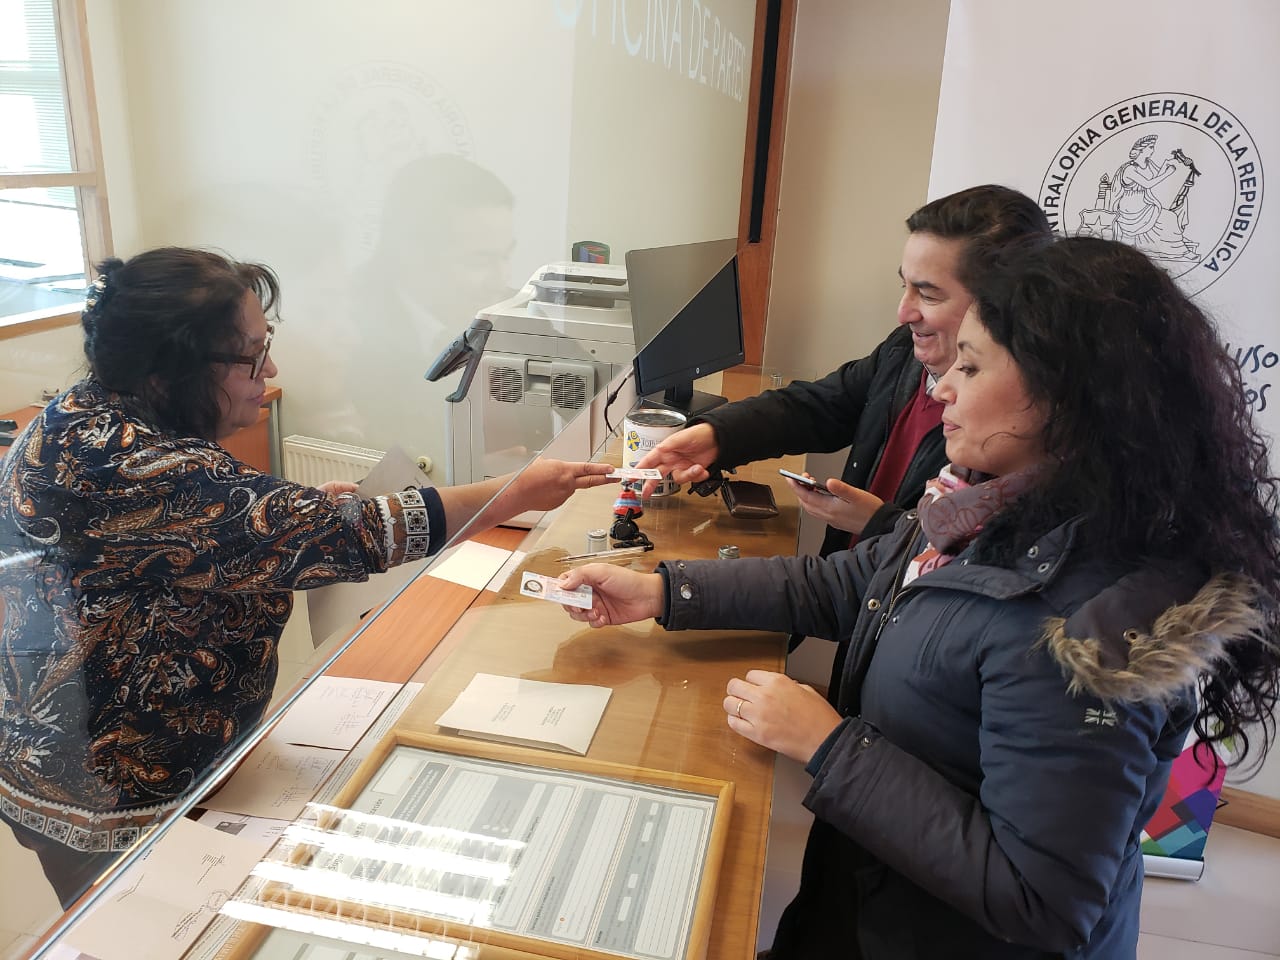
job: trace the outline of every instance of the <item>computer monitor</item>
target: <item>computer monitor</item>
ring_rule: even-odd
[[[636,394],[693,416],[725,401],[724,397],[693,390],[694,379],[743,363],[745,357],[735,239],[628,251],[626,259],[635,343],[638,350],[634,363]]]

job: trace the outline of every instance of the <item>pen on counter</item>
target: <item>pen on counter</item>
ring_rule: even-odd
[[[648,551],[650,547],[638,546],[636,547],[627,547],[569,556],[558,558],[557,562],[564,563],[586,560],[609,561],[615,559],[625,558],[640,555]]]

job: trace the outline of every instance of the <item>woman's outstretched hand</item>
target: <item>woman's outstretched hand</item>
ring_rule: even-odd
[[[583,585],[589,585],[593,592],[593,603],[590,609],[563,606],[572,618],[596,627],[624,624],[661,616],[665,599],[662,577],[658,574],[644,574],[605,563],[592,563],[566,572],[558,578],[561,586],[571,590]]]
[[[610,464],[590,462],[569,462],[552,459],[538,458],[524,468],[511,484],[510,489],[519,508],[515,513],[531,510],[541,511],[554,509],[562,504],[577,490],[617,482],[607,476],[614,469]]]

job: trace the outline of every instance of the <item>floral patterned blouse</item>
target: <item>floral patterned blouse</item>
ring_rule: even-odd
[[[358,579],[437,551],[446,541],[443,507],[435,490],[406,491],[389,497],[329,499],[323,492],[261,473],[210,441],[167,434],[134,414],[124,399],[85,379],[51,402],[7,452],[0,475],[0,814],[80,851],[121,851],[203,777],[228,749],[258,724],[268,705],[277,673],[277,643],[293,606],[291,591]]]

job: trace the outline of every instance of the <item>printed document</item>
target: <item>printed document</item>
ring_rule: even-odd
[[[185,819],[178,819],[140,862],[133,865],[99,900],[88,915],[73,927],[65,939],[80,951],[102,960],[166,960],[182,955],[258,862],[260,851],[253,843]]]
[[[585,755],[587,751],[612,692],[610,688],[590,685],[554,683],[478,673],[437,721],[438,725],[462,735]]]

